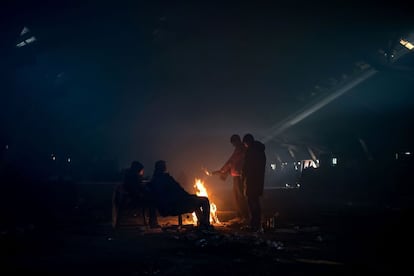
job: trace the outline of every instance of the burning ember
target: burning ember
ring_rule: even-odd
[[[211,176],[213,174],[209,172],[206,168],[202,168],[203,172],[208,176]]]
[[[198,180],[196,177],[194,186],[197,190],[196,194],[199,196],[204,196],[208,198],[209,197],[207,191],[206,187],[204,186],[204,182],[199,179]],[[217,216],[217,209],[216,205],[212,202],[210,200],[210,223],[215,224],[219,224],[220,222]],[[193,212],[192,215],[194,224],[197,224],[197,218],[195,212]]]

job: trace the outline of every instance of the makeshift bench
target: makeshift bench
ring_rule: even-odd
[[[149,206],[140,202],[133,201],[127,192],[123,188],[121,184],[119,184],[114,187],[112,198],[112,225],[113,229],[119,228],[120,224],[121,217],[126,213],[133,211],[140,211],[143,219],[144,226],[148,226],[147,218],[146,214],[149,208]],[[182,228],[183,224],[182,215],[186,213],[178,213],[176,214],[161,215],[164,217],[171,216],[178,216],[178,226]]]

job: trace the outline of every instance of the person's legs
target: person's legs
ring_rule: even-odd
[[[186,210],[195,212],[200,225],[210,225],[210,203],[208,198],[195,195],[190,195],[192,196],[189,196],[184,204]]]
[[[158,222],[157,213],[157,208],[155,200],[151,195],[150,193],[146,193],[141,199],[140,205],[141,204],[143,208],[148,208],[149,214],[149,224],[151,228],[159,228],[160,226]]]
[[[151,228],[159,228],[160,226],[158,222],[157,214],[157,210],[156,210],[155,206],[149,206],[149,223]]]
[[[252,229],[253,230],[257,230],[261,229],[261,213],[260,198],[261,197],[253,195],[255,196],[248,196],[248,203],[251,215],[250,225]]]
[[[200,222],[200,224],[206,225],[210,225],[210,205],[209,201],[207,197],[198,197],[199,202],[201,207],[202,212]]]
[[[236,209],[237,215],[240,219],[244,220],[248,220],[249,216],[249,212],[245,195],[244,194],[244,184],[243,184],[241,176],[234,176],[233,179],[233,191]]]

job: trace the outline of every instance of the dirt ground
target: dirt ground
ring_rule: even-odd
[[[183,227],[179,227],[177,217],[159,218],[162,229],[149,229],[143,225],[142,219],[133,212],[124,217],[120,227],[116,230],[112,229],[110,217],[106,209],[80,207],[72,213],[65,213],[54,223],[46,226],[31,224],[3,230],[0,237],[1,247],[1,275],[31,275],[35,274],[48,275],[359,275],[369,273],[398,273],[409,267],[411,255],[404,250],[411,250],[413,242],[410,224],[413,209],[350,204],[341,206],[306,204],[291,204],[289,209],[270,204],[273,198],[282,199],[268,195],[263,202],[264,222],[268,222],[270,217],[274,217],[274,224],[265,223],[264,233],[252,233],[241,229],[241,224],[234,220],[234,211],[222,211],[218,213],[221,224],[215,224],[215,231],[200,231],[192,225],[190,220],[185,215]]]

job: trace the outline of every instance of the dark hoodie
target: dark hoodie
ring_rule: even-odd
[[[156,162],[156,164],[153,176],[149,185],[157,204],[160,214],[164,216],[173,215],[180,213],[176,211],[179,204],[186,201],[190,194],[167,172],[166,165],[165,161],[161,160]]]
[[[259,196],[263,194],[264,183],[266,160],[265,149],[265,145],[258,141],[254,141],[248,148],[246,152],[244,164],[243,169],[243,175],[246,181],[246,192],[247,196]]]
[[[139,173],[144,167],[140,162],[136,161],[135,161],[133,162],[132,162],[130,167],[126,172],[125,176],[124,177],[123,187],[128,194],[133,198],[138,199],[142,199],[146,190],[145,184],[144,183],[144,179]]]

